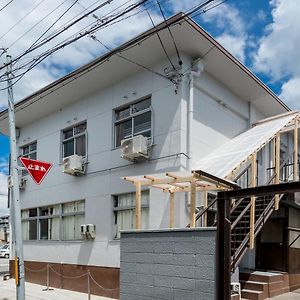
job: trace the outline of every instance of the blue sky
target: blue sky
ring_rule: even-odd
[[[223,4],[196,17],[196,21],[253,72],[293,109],[299,109],[300,87],[300,20],[299,16],[300,6],[300,0],[228,0]],[[13,57],[25,50],[51,25],[53,21],[71,5],[71,1],[62,4],[61,0],[24,0],[20,1],[13,1],[10,5],[0,12],[0,44],[5,46]],[[31,93],[95,58],[103,52],[104,48],[90,38],[86,37],[52,55],[26,75],[14,88],[16,101],[20,100]],[[146,12],[142,12],[123,22],[104,29],[96,33],[96,37],[110,47],[115,46],[151,27],[150,21]],[[159,0],[167,17],[180,11],[186,11],[204,0]],[[7,172],[7,160],[9,152],[8,139],[0,135],[0,188],[5,184]],[[88,8],[95,0],[81,0],[68,11],[56,26],[62,26],[67,22],[83,11],[83,5]],[[97,12],[98,17],[102,17],[126,2],[125,0],[113,0],[111,3]],[[156,0],[148,0],[152,7],[151,13],[155,23],[162,22],[162,17],[157,6],[153,10]],[[91,17],[84,19],[82,24],[77,25],[68,32],[70,36],[96,20]],[[5,91],[1,91],[5,84],[0,82],[0,110],[5,108],[7,95]],[[64,36],[39,49],[41,53],[67,37]],[[1,211],[1,195],[0,197],[0,215]],[[132,4],[138,0],[131,0]],[[3,55],[0,62],[3,63]]]

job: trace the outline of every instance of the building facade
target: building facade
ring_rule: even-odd
[[[190,171],[197,165],[197,161],[239,134],[249,129],[254,122],[290,110],[268,88],[193,21],[179,14],[168,21],[179,49],[181,62],[179,63],[168,31],[162,24],[157,27],[175,66],[173,70],[164,54],[156,36],[149,31],[121,46],[115,51],[101,57],[28,97],[16,105],[16,123],[18,127],[18,144],[20,156],[51,162],[53,166],[41,185],[36,185],[27,173],[22,171],[20,184],[21,194],[24,252],[27,280],[45,283],[45,274],[36,274],[30,271],[51,264],[56,271],[63,270],[64,275],[79,274],[89,268],[103,289],[94,288],[95,293],[118,298],[120,254],[119,243],[120,230],[134,228],[135,204],[135,188],[121,177],[170,172]],[[142,229],[168,228],[168,196],[152,188],[142,190]],[[129,139],[140,135],[146,137],[148,150],[147,157],[132,161],[124,159],[121,144],[122,139]],[[176,195],[175,227],[182,228],[189,223],[188,201],[186,194]],[[63,172],[64,159],[73,155],[82,156],[83,172],[75,176]],[[95,237],[88,239],[82,237],[81,228],[83,224],[95,225]],[[51,279],[54,286],[84,290],[80,284],[75,288],[69,280]],[[7,113],[3,111],[0,115],[1,132],[7,135]]]

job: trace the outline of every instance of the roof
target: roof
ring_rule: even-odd
[[[22,100],[15,105],[16,121],[16,126],[21,127],[44,117],[86,96],[86,91],[83,91],[82,86],[92,94],[115,82],[119,81],[141,70],[139,66],[124,60],[115,54],[122,52],[122,56],[146,66],[153,66],[162,61],[165,57],[158,39],[155,33],[160,30],[160,36],[169,55],[175,55],[175,50],[166,25],[170,26],[179,51],[185,53],[194,58],[202,58],[205,62],[205,69],[217,79],[244,100],[252,102],[261,112],[267,116],[279,114],[291,109],[284,103],[261,81],[255,75],[233,56],[202,28],[191,19],[182,13],[180,13],[168,19],[168,20],[145,32],[89,63],[48,85]],[[0,132],[8,134],[7,121],[7,110],[0,112]]]

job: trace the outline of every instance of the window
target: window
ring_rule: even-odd
[[[63,158],[76,154],[80,156],[85,156],[86,154],[86,122],[80,124],[70,128],[68,128],[62,131],[62,152]]]
[[[113,197],[114,203],[114,238],[120,238],[120,230],[133,229],[135,228],[135,193],[124,194],[118,195]],[[149,191],[142,191],[141,202],[142,209],[141,210],[141,228],[146,230],[149,226]]]
[[[67,203],[22,210],[22,218],[23,240],[74,240],[81,239],[80,225],[84,224],[85,210],[85,203],[84,199],[79,201],[71,202]]]
[[[135,103],[121,109],[115,110],[115,143],[117,147],[121,145],[121,140],[125,139],[130,138],[137,135],[142,135],[149,138],[151,137],[151,97]]]
[[[27,158],[36,160],[37,158],[37,143],[36,141],[32,143],[21,147],[21,156]]]
[[[36,141],[32,143],[21,147],[20,150],[20,156],[23,157],[36,160],[37,158],[37,143]],[[27,170],[23,169],[22,168],[21,174],[22,172],[22,176],[24,176],[28,174]],[[21,164],[20,162],[20,166],[22,166]]]
[[[85,205],[84,201],[75,201],[77,202],[72,202],[63,204],[62,207],[62,212],[63,234],[63,240],[73,240],[80,239],[81,237],[81,230],[80,225],[85,223],[84,222],[84,217]]]

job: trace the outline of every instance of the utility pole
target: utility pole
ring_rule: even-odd
[[[19,170],[17,158],[16,129],[15,121],[14,106],[14,98],[12,84],[12,77],[13,79],[12,69],[11,56],[7,54],[7,78],[8,100],[8,116],[9,128],[10,142],[11,162],[10,166],[11,168],[10,173],[12,177],[12,197],[11,201],[13,202],[13,214],[15,245],[15,274],[16,284],[17,300],[25,300],[25,279],[23,251],[23,239],[22,235],[21,212],[20,200],[19,181]]]

